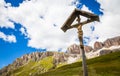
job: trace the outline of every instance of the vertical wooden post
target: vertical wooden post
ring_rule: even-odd
[[[88,74],[86,62],[86,58],[84,49],[83,40],[83,32],[82,27],[83,25],[82,24],[77,27],[78,31],[78,36],[80,44],[80,46],[82,54],[82,64],[83,72],[83,76],[88,76]],[[77,20],[79,24],[80,22],[80,17],[78,15],[78,19]]]

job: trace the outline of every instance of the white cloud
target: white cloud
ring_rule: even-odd
[[[53,1],[47,0],[33,0],[31,1],[25,1],[18,7],[9,7],[5,10],[9,13],[7,13],[7,17],[16,22],[19,23],[25,27],[27,31],[26,32],[28,33],[28,37],[30,37],[30,40],[28,42],[28,46],[36,48],[47,48],[49,50],[59,50],[57,49],[62,48],[64,49],[71,44],[73,40],[75,43],[74,36],[77,32],[69,31],[65,33],[60,29],[60,28],[71,13],[74,10],[75,6],[72,6],[71,3],[74,0],[51,0]],[[19,30],[24,34],[26,35],[24,27]],[[53,26],[54,24],[58,26],[55,27]],[[39,18],[42,16],[43,16],[43,19]],[[5,20],[3,21],[8,22],[10,21],[5,21]]]
[[[28,33],[27,33],[25,28],[23,27],[21,27],[20,30],[23,35],[24,35],[28,38],[29,38],[28,35]]]
[[[1,38],[5,41],[12,43],[12,42],[15,43],[16,41],[16,37],[13,35],[6,35],[2,32],[0,32],[0,38]]]
[[[11,27],[9,28],[14,28],[14,24],[9,20],[10,18],[8,16],[8,9],[4,7],[6,6],[9,6],[11,4],[4,4],[6,3],[2,0],[0,0],[0,27],[4,27],[8,28]]]
[[[89,7],[87,7],[84,5],[83,5],[81,10],[84,10],[88,12],[93,13],[92,11],[87,8]]]
[[[93,34],[94,36],[95,34],[98,35],[100,38],[97,40],[103,42],[104,41],[108,38],[111,38],[116,36],[120,36],[120,30],[119,32],[120,26],[120,21],[119,23],[120,19],[120,10],[119,6],[120,8],[119,2],[120,4],[120,0],[113,0],[115,1],[111,0],[107,1],[109,0],[99,0],[97,1],[101,4],[101,8],[105,9],[103,10],[104,14],[104,15],[100,17],[100,23],[95,23],[95,30]],[[95,41],[94,40],[90,43],[92,46]]]
[[[19,7],[11,7],[10,4],[4,4],[6,3],[2,0],[1,0],[2,6],[1,4],[0,10],[4,10],[1,12],[0,13],[0,27],[9,27],[14,29],[14,27],[13,23],[8,20],[10,19],[21,24],[24,28],[21,28],[21,32],[31,38],[30,39],[28,42],[28,46],[36,48],[46,48],[50,50],[59,50],[57,49],[62,48],[64,49],[68,47],[70,45],[77,42],[75,40],[77,37],[77,30],[73,29],[70,30],[65,33],[60,29],[60,28],[65,21],[74,9],[76,7],[73,5],[71,5],[71,2],[75,0],[35,0],[29,1],[27,0],[22,3]],[[120,16],[120,11],[118,2],[116,2],[120,0],[111,1],[113,0],[105,1],[101,0],[99,1],[101,4],[102,8],[104,8],[104,15],[100,18],[101,22],[99,23],[94,23],[88,24],[83,27],[84,31],[84,35],[89,36],[91,36],[91,32],[90,27],[91,25],[95,25],[95,32],[93,33],[91,38],[93,38],[91,42],[89,43],[92,44],[96,41],[94,38],[96,35],[100,36],[100,39],[98,40],[102,41],[109,37],[120,35],[119,28],[120,22],[119,24]],[[84,6],[83,8],[84,10],[88,10],[87,7]],[[5,8],[4,5],[8,6],[8,8]],[[55,27],[53,26],[54,24],[58,26]],[[26,29],[26,31],[25,32],[25,27]],[[40,17],[42,16],[43,18]]]

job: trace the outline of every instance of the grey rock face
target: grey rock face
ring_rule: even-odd
[[[80,49],[78,45],[74,44],[70,46],[67,48],[67,53],[70,54],[80,54]]]
[[[116,46],[120,45],[120,36],[112,38],[106,40],[104,43],[104,47],[108,47],[107,48],[112,46]]]
[[[21,66],[26,64],[27,63],[32,60],[33,61],[38,61],[48,56],[52,56],[55,54],[52,52],[43,52],[45,53],[37,52],[32,52],[34,53],[23,55],[22,57],[18,58],[11,64],[7,66],[0,70],[0,76],[2,75],[3,76],[7,76],[7,74],[8,72],[17,68]]]
[[[100,55],[105,55],[111,53],[111,50],[101,50],[99,55],[102,56]]]
[[[95,42],[94,45],[94,50],[97,50],[103,48],[103,43],[101,42]]]
[[[94,49],[90,46],[84,46],[84,48],[85,52],[89,52],[93,50]]]
[[[67,60],[67,59],[69,55],[65,53],[61,53],[55,52],[53,58],[54,58],[54,62],[52,62],[56,65],[62,62],[68,61]]]
[[[67,53],[70,54],[80,54],[81,50],[79,46],[80,45],[74,44],[70,46],[69,46],[67,50]],[[85,52],[89,52],[93,50],[94,49],[90,46],[84,46],[84,50]]]

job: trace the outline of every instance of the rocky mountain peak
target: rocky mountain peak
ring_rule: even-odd
[[[120,45],[120,36],[117,37],[111,38],[110,38],[105,41],[104,41],[103,45],[104,43],[104,47],[109,48],[107,47],[116,46]]]
[[[120,36],[117,37],[111,38],[110,38],[104,41],[103,43],[101,42],[96,41],[94,44],[94,48],[93,48],[90,46],[84,46],[84,49],[86,53],[91,51],[93,51],[91,50],[96,51],[103,48],[108,48],[112,46],[119,46],[120,44]],[[74,44],[70,46],[67,48],[67,53],[70,54],[80,54],[80,50],[81,50],[79,46],[80,45]]]
[[[90,46],[84,46],[84,49],[86,53],[92,51],[94,49]]]
[[[70,54],[80,54],[80,47],[76,44],[74,44],[70,46],[67,48],[67,53]]]
[[[10,64],[2,69],[1,71],[0,69],[0,73],[9,72],[10,70],[14,70],[14,69],[24,65],[28,63],[28,62],[32,60],[33,61],[38,61],[44,58],[49,56],[53,56],[54,54],[54,52],[50,52],[49,51],[45,52],[35,52],[28,54],[23,55],[22,57],[18,58],[11,64]],[[6,75],[5,74],[5,76],[6,76]]]
[[[70,56],[68,54],[61,52],[60,53],[56,52],[55,52],[53,56],[54,60],[53,64],[54,63],[56,65],[62,62],[64,62],[68,60],[66,59]]]
[[[74,44],[70,46],[67,48],[67,53],[70,54],[80,54],[81,50],[80,46],[76,44]],[[85,52],[89,52],[93,50],[94,49],[90,46],[84,46],[84,48]]]
[[[97,50],[103,48],[103,43],[102,42],[98,42],[98,41],[94,43],[94,50]]]
[[[41,60],[46,57],[51,56],[53,57],[53,63],[55,66],[56,68],[57,64],[64,62],[68,62],[69,63],[74,62],[81,57],[81,50],[79,46],[80,45],[74,44],[70,46],[67,48],[67,49],[66,53],[62,52],[48,52],[50,51],[42,52],[35,52],[28,54],[21,56],[23,57],[18,58],[11,64],[10,64],[2,69],[0,71],[0,75],[4,73],[5,73],[5,74],[11,70],[13,70],[28,63],[28,62],[32,60],[33,61],[37,61]],[[115,50],[116,49],[112,50],[110,49],[112,45],[113,46],[120,46],[120,36],[112,38],[110,38],[106,40],[102,43],[103,42],[98,42],[98,41],[94,43],[94,48],[93,48],[90,46],[84,46],[84,50],[86,54],[86,57],[89,58],[97,57],[98,56],[107,54],[113,52],[117,51],[117,49],[120,49],[120,47]],[[3,75],[1,76],[5,76],[7,75]]]

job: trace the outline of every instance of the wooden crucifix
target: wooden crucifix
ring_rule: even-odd
[[[88,23],[95,21],[99,21],[99,17],[97,15],[84,11],[77,9],[75,9],[66,21],[61,28],[65,33],[68,29],[75,28],[79,29],[78,30],[78,37],[80,42],[80,46],[82,54],[82,62],[83,72],[83,76],[88,76],[88,74],[86,62],[86,58],[84,49],[83,38],[83,33],[82,26]],[[80,15],[89,18],[85,21],[81,22],[81,20]],[[79,23],[72,25],[71,25],[76,18],[77,18],[77,22]]]

